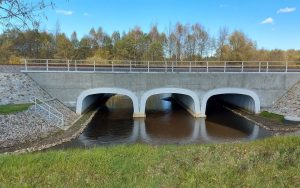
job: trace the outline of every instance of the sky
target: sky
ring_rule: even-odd
[[[45,10],[46,17],[42,23],[41,28],[54,33],[56,26],[56,22],[60,24],[61,31],[70,36],[73,31],[77,32],[79,39],[89,33],[90,29],[94,27],[96,29],[101,26],[107,34],[111,34],[113,31],[126,32],[138,25],[144,32],[148,32],[151,26],[156,24],[161,32],[166,32],[170,26],[174,25],[178,22],[185,24],[201,23],[213,36],[217,37],[219,28],[224,26],[228,27],[230,31],[239,30],[244,32],[250,38],[256,42],[259,48],[272,49],[300,49],[300,0],[54,0],[55,8]]]

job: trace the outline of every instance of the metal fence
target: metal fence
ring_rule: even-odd
[[[187,72],[192,73],[235,72],[300,72],[300,61],[168,61],[142,61],[120,60],[75,60],[53,59],[24,59],[24,71],[34,72],[35,71],[46,72],[50,71],[55,72],[114,72],[130,72],[128,73],[141,72],[151,73],[156,72]]]
[[[34,106],[35,113],[36,112],[40,109],[42,113],[43,114],[47,116],[48,120],[57,121],[57,126],[62,129],[64,128],[64,115],[56,109],[50,106],[50,105],[34,96],[34,97],[31,98],[31,102],[33,102]]]

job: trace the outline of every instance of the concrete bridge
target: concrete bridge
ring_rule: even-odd
[[[76,112],[79,114],[83,113],[86,109],[96,101],[107,94],[128,96],[132,101],[134,112],[133,117],[146,117],[145,111],[147,100],[150,96],[161,94],[169,94],[183,106],[195,117],[205,117],[206,113],[206,109],[209,99],[216,97],[234,105],[251,111],[255,113],[259,113],[263,109],[271,107],[274,102],[278,99],[300,80],[300,72],[294,72],[223,72],[213,73],[209,72],[203,73],[179,72],[122,72],[64,71],[33,71],[27,70],[26,73],[51,95],[70,107],[76,107]]]

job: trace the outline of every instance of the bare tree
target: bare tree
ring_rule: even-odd
[[[229,32],[227,27],[225,26],[219,29],[219,34],[217,42],[217,56],[218,56],[220,60],[225,60],[226,58],[225,59],[225,54],[227,50],[226,46],[228,43]]]
[[[27,28],[32,26],[34,27],[41,20],[39,20],[43,14],[41,11],[47,7],[52,7],[55,5],[51,2],[53,1],[39,0],[34,1],[18,0],[0,0],[0,24],[5,27],[8,28],[14,27],[17,28]]]

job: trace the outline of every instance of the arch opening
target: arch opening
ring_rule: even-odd
[[[128,90],[124,89],[116,88],[95,88],[93,89],[89,89],[82,92],[77,99],[76,109],[76,113],[80,115],[90,108],[91,106],[100,102],[104,103],[108,101],[111,97],[116,95],[125,96],[131,99],[133,108],[133,115],[134,117],[139,115],[139,108],[138,99],[136,95],[132,92]]]
[[[221,103],[225,104],[229,106],[241,108],[254,113],[259,113],[260,111],[260,102],[259,98],[255,92],[246,89],[230,88],[224,88],[220,89],[212,90],[206,93],[203,98],[201,104],[201,112],[207,115],[214,106],[217,107],[216,103]]]
[[[200,102],[198,96],[193,91],[185,89],[177,88],[159,88],[157,89],[153,89],[146,92],[142,95],[141,100],[140,109],[140,113],[144,115],[145,118],[146,114],[146,105],[149,98],[158,95],[160,99],[168,97],[175,101],[185,109],[194,117],[201,117],[200,108]]]

